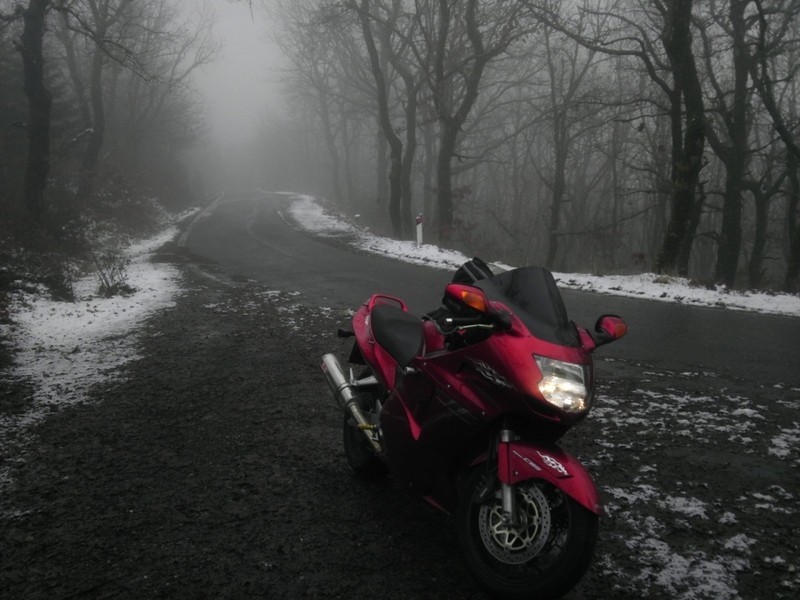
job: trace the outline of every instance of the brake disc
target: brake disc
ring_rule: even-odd
[[[551,514],[549,504],[546,497],[539,487],[532,483],[518,485],[516,491],[518,499],[518,522],[515,526],[505,522],[499,493],[493,503],[481,506],[478,514],[480,535],[485,547],[494,558],[508,564],[522,564],[537,556],[546,544],[551,530]]]

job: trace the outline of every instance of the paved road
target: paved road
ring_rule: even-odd
[[[205,211],[183,235],[183,250],[165,245],[159,257],[181,270],[184,288],[174,307],[152,316],[137,334],[140,356],[106,384],[94,387],[88,401],[58,411],[0,451],[0,467],[8,467],[0,509],[0,598],[46,600],[53,598],[276,598],[424,600],[482,600],[457,551],[452,520],[397,487],[390,479],[370,486],[351,477],[341,447],[341,418],[319,371],[319,357],[326,351],[346,353],[350,346],[332,335],[338,319],[374,290],[403,295],[418,313],[435,306],[450,274],[366,255],[297,232],[279,216],[285,197],[228,196]],[[794,600],[800,596],[800,480],[800,404],[794,343],[800,321],[566,292],[573,318],[590,322],[599,311],[620,312],[631,322],[631,336],[598,352],[598,395],[590,416],[561,440],[565,448],[580,458],[598,484],[605,509],[593,566],[568,599]],[[0,407],[0,419],[28,400],[22,384],[13,402]]]
[[[405,298],[413,312],[421,313],[436,306],[450,274],[441,270],[412,265],[378,256],[354,253],[351,249],[298,232],[282,217],[290,200],[286,195],[228,194],[194,223],[184,244],[194,254],[214,263],[227,276],[265,282],[279,290],[300,292],[303,301],[342,310],[354,307],[376,290]],[[707,373],[724,376],[754,387],[779,385],[785,388],[800,388],[800,355],[795,347],[800,335],[800,318],[774,316],[632,299],[565,290],[563,295],[572,319],[590,326],[600,313],[621,314],[629,322],[629,334],[625,341],[602,349],[602,356],[638,363],[648,368],[665,371]]]

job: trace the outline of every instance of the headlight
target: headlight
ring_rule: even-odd
[[[566,362],[534,355],[536,361],[543,377],[538,386],[543,397],[551,404],[568,413],[577,413],[585,411],[588,407],[587,373],[584,365]]]

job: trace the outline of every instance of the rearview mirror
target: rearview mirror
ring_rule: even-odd
[[[471,286],[462,284],[452,283],[446,286],[445,291],[444,304],[449,307],[456,310],[461,309],[468,308],[480,313],[486,313],[489,308],[488,301],[484,293],[481,289]]]
[[[593,336],[597,345],[603,345],[619,339],[625,336],[627,332],[627,326],[625,322],[621,317],[614,315],[604,315],[597,319],[595,326],[595,335]]]

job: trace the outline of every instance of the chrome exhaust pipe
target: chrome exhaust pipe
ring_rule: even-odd
[[[334,355],[329,353],[323,356],[321,368],[334,395],[334,399],[344,411],[352,416],[357,426],[366,436],[376,453],[383,454],[383,449],[375,431],[375,427],[366,419],[357,402],[357,395],[354,390],[354,386],[347,380],[338,360]]]

